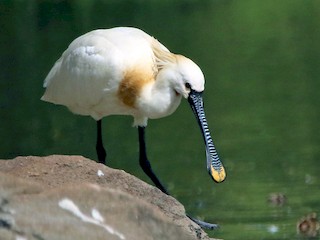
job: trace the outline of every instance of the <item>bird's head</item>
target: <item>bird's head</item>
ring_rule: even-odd
[[[205,79],[204,81],[204,76],[200,68],[191,60],[181,55],[172,54],[162,45],[158,42],[154,40],[153,49],[158,69],[160,70],[158,77],[161,79],[169,80],[171,88],[174,90],[177,96],[182,96],[187,99],[191,107],[199,125],[205,142],[207,163],[207,170],[214,181],[219,182],[224,181],[226,174],[225,170],[220,160],[211,137],[207,122],[205,115],[202,96],[204,89]]]
[[[194,91],[199,92],[203,92],[204,90],[204,85],[205,83],[204,76],[200,68],[191,60],[181,55],[176,55],[176,61],[175,68],[176,76],[174,84],[174,88],[177,93],[182,95],[184,98],[188,98],[191,92]]]
[[[199,125],[204,139],[206,148],[207,168],[208,171],[213,180],[217,182],[221,182],[225,180],[226,174],[225,170],[220,160],[212,139],[210,133],[205,115],[202,94],[204,90],[204,82],[205,84],[204,76],[201,70],[194,62],[189,59],[185,57],[180,55],[176,55],[177,62],[175,67],[176,73],[174,88],[176,92],[180,94],[185,98],[187,98],[190,105],[195,115]]]

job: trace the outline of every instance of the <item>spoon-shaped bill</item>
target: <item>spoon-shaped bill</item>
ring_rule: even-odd
[[[225,181],[226,174],[225,170],[220,160],[212,139],[210,133],[205,115],[203,104],[202,93],[197,92],[193,90],[189,93],[188,101],[196,117],[199,125],[200,126],[205,143],[206,147],[207,169],[210,175],[214,181],[219,182]]]

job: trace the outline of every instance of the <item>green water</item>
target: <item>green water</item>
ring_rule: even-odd
[[[198,126],[185,100],[173,115],[163,119],[149,121],[147,136],[149,157],[156,172],[174,196],[182,202],[189,213],[202,219],[220,224],[220,230],[208,233],[213,237],[228,239],[300,239],[296,232],[296,222],[304,215],[314,211],[320,213],[319,169],[320,145],[319,109],[320,69],[320,0],[293,0],[269,1],[247,0],[131,1],[2,1],[0,3],[0,61],[1,65],[0,78],[0,159],[12,158],[19,155],[76,154],[95,159],[95,122],[88,117],[75,116],[63,107],[41,102],[43,80],[55,61],[74,38],[93,29],[117,26],[136,26],[155,36],[172,51],[189,57],[199,64],[206,76],[205,105],[208,122],[216,145],[227,171],[227,180],[220,184],[214,183],[206,172],[204,145]],[[137,130],[131,127],[132,121],[130,117],[114,116],[104,119],[104,139],[108,152],[108,163],[111,167],[120,168],[148,181],[138,166],[138,153]],[[266,202],[271,192],[280,192],[286,195],[288,200],[284,206],[272,206]]]

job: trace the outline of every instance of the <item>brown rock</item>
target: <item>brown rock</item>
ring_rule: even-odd
[[[0,160],[0,233],[1,239],[27,239],[140,239],[209,239],[206,233],[186,216],[184,207],[172,197],[164,194],[156,188],[121,170],[116,170],[80,156],[62,156],[57,155],[45,157],[18,157],[12,160]]]

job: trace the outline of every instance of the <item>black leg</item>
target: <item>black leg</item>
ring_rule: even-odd
[[[157,177],[152,170],[151,165],[147,157],[145,141],[145,127],[140,127],[139,125],[138,129],[139,135],[139,146],[140,158],[139,156],[140,165],[143,170],[146,174],[161,191],[167,194],[168,194],[167,190],[165,188],[161,183]]]
[[[102,135],[102,121],[101,119],[97,121],[97,135],[96,150],[98,157],[98,162],[104,164],[105,164],[106,154],[106,152],[103,146]]]
[[[148,159],[147,158],[146,150],[145,137],[145,127],[140,127],[139,125],[138,129],[139,135],[139,144],[140,156],[139,161],[140,159],[140,165],[145,173],[146,173],[156,186],[157,187],[163,192],[168,195],[170,195],[163,185],[161,183],[157,177],[152,170],[151,165]],[[208,223],[194,218],[188,215],[187,215],[191,220],[198,224],[201,228],[206,229],[214,229],[219,228],[217,224]]]

